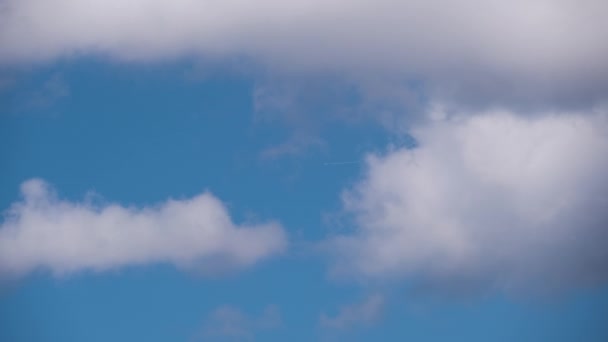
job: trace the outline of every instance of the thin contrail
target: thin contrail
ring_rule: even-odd
[[[361,162],[357,161],[347,161],[345,162],[327,162],[322,165],[326,166],[343,165],[353,164],[357,164]]]

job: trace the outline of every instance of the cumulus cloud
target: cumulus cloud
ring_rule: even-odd
[[[0,226],[0,274],[19,276],[38,269],[49,270],[57,276],[83,270],[103,271],[128,266],[155,263],[169,263],[181,267],[205,270],[246,267],[285,249],[287,242],[285,234],[280,225],[274,222],[240,226],[233,223],[224,205],[210,193],[204,193],[189,199],[179,200],[170,199],[156,206],[140,208],[126,207],[117,204],[97,205],[89,203],[69,202],[58,198],[48,184],[38,178],[23,183],[21,187],[23,199],[15,203],[6,211],[4,220]]]
[[[322,314],[319,321],[321,326],[325,328],[337,329],[341,330],[358,326],[371,324],[379,318],[384,307],[384,297],[378,294],[375,294],[370,296],[361,302],[345,306],[341,308],[336,316],[331,317],[326,314]]]
[[[223,305],[214,310],[207,318],[202,332],[205,337],[210,337],[221,338],[229,340],[253,340],[257,332],[265,330],[275,329],[281,326],[282,320],[279,308],[275,305],[269,305],[257,316],[248,314],[237,307],[229,305]]]
[[[257,1],[237,0],[218,1],[214,0],[107,0],[2,0],[0,4],[0,61],[7,63],[30,61],[46,61],[68,56],[92,54],[127,60],[154,60],[196,55],[212,58],[244,56],[265,65],[292,70],[346,71],[350,73],[385,73],[429,81],[429,87],[446,97],[502,97],[533,101],[537,97],[574,102],[605,97],[608,87],[608,46],[605,42],[608,24],[603,15],[608,8],[604,0],[511,0],[409,0],[405,1],[383,0],[261,0]]]
[[[495,289],[507,291],[559,291],[578,286],[593,286],[608,283],[608,114],[604,108],[591,113],[551,113],[535,118],[524,118],[511,112],[500,110],[474,114],[434,115],[435,119],[413,130],[417,143],[416,148],[394,148],[384,155],[369,155],[367,173],[357,185],[344,194],[345,209],[353,215],[356,228],[352,234],[334,237],[329,244],[336,257],[335,271],[353,274],[369,279],[411,277],[430,287],[438,287],[446,290]]]

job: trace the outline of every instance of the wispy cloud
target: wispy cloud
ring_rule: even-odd
[[[40,108],[45,109],[51,106],[56,102],[71,95],[69,86],[62,76],[56,73],[47,79],[36,91],[29,95],[27,101],[24,105],[25,109],[38,109]]]
[[[239,308],[231,305],[224,305],[214,310],[206,319],[202,332],[203,337],[230,340],[253,340],[257,332],[270,330],[279,328],[282,324],[282,320],[279,308],[275,305],[269,305],[258,315],[249,315]]]
[[[374,294],[360,302],[349,305],[343,306],[335,316],[330,316],[324,313],[320,315],[319,323],[321,327],[326,328],[342,330],[360,326],[370,325],[371,324],[379,319],[383,311],[385,303],[384,297],[378,294]]]
[[[263,150],[260,155],[262,159],[270,160],[279,158],[299,155],[313,149],[320,149],[324,148],[326,143],[320,138],[295,135],[288,140],[275,146],[269,147]]]

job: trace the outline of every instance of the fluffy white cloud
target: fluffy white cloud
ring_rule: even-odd
[[[22,184],[23,200],[12,205],[0,227],[0,274],[19,276],[37,269],[47,269],[58,275],[84,270],[102,271],[127,266],[154,263],[171,263],[179,267],[194,268],[203,270],[246,267],[285,249],[287,242],[285,234],[280,225],[273,222],[255,225],[235,225],[221,202],[208,192],[186,200],[169,200],[156,206],[141,208],[125,207],[115,204],[99,206],[88,203],[74,203],[58,199],[46,183],[35,178]]]
[[[396,148],[383,155],[369,155],[367,173],[362,181],[344,195],[345,208],[353,214],[357,228],[353,234],[336,237],[330,243],[337,259],[336,271],[353,273],[365,277],[385,277],[413,276],[428,285],[463,290],[480,287],[487,289],[514,290],[562,290],[572,286],[591,286],[608,282],[608,120],[605,109],[591,113],[551,113],[535,118],[525,118],[506,111],[496,110],[475,115],[435,116],[435,120],[413,130],[418,146],[414,148]]]
[[[429,80],[443,95],[462,97],[488,95],[532,99],[542,96],[558,99],[567,96],[572,101],[605,96],[608,86],[608,46],[605,42],[608,26],[604,14],[608,9],[607,1],[599,0],[455,0],[291,0],[105,0],[2,0],[0,4],[0,61],[11,63],[22,61],[47,60],[82,54],[94,54],[129,60],[149,60],[197,55],[208,57],[246,56],[264,64],[292,69],[339,70],[360,73],[385,73]]]
[[[375,294],[370,296],[361,302],[342,307],[336,316],[332,317],[326,314],[322,314],[320,318],[320,324],[322,327],[336,329],[344,329],[359,326],[362,324],[367,325],[377,320],[380,316],[384,307],[384,297],[378,294]]]

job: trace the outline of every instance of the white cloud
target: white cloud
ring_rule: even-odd
[[[256,333],[265,330],[276,329],[283,323],[279,309],[276,305],[269,305],[263,310],[259,316],[255,316],[247,314],[237,307],[229,305],[225,305],[219,307],[212,312],[206,320],[203,330],[203,335],[207,337],[211,337],[240,340],[253,340]]]
[[[336,257],[335,271],[353,274],[368,278],[388,278],[411,276],[427,285],[452,290],[469,290],[473,288],[512,290],[563,290],[573,286],[591,286],[608,282],[608,117],[604,109],[591,113],[551,113],[535,118],[524,118],[510,112],[497,110],[473,115],[434,115],[436,119],[413,130],[418,146],[412,149],[396,148],[383,155],[369,155],[367,175],[344,196],[345,207],[354,217],[356,228],[354,234],[334,237],[329,244]]]
[[[112,204],[97,206],[90,203],[69,202],[59,199],[43,180],[35,179],[22,183],[23,200],[13,204],[8,211],[0,227],[0,274],[19,276],[38,269],[47,269],[57,276],[83,270],[101,271],[128,266],[155,263],[169,263],[182,267],[205,270],[246,267],[285,249],[287,244],[286,235],[279,224],[273,222],[251,225],[235,225],[221,202],[210,193],[204,193],[189,199],[179,200],[170,199],[163,203],[152,207],[136,208]]]
[[[447,97],[470,97],[500,96],[531,100],[541,96],[557,100],[566,97],[575,102],[583,98],[605,97],[608,86],[608,46],[605,42],[608,26],[604,14],[608,8],[604,0],[456,0],[294,0],[290,1],[276,0],[126,0],[5,0],[0,3],[0,61],[8,63],[51,60],[67,56],[94,54],[129,60],[152,60],[197,55],[212,59],[245,56],[263,64],[292,70],[345,71],[352,73],[386,73],[430,81],[433,89]]]
[[[322,314],[320,318],[320,325],[325,328],[337,329],[341,330],[358,326],[371,324],[379,318],[382,313],[385,304],[383,296],[376,294],[370,296],[361,302],[345,306],[341,308],[336,316],[331,317],[326,314]]]

